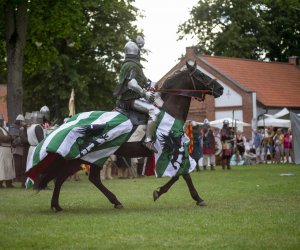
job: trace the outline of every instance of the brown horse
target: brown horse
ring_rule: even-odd
[[[162,93],[162,98],[164,102],[162,109],[175,118],[185,121],[187,117],[192,96],[203,102],[206,94],[212,95],[216,98],[223,94],[223,88],[216,80],[211,78],[203,73],[197,67],[195,62],[193,66],[186,62],[187,67],[185,70],[179,71],[174,74],[164,82],[163,86],[158,91]],[[51,203],[51,209],[58,211],[62,210],[59,204],[59,196],[61,187],[65,180],[79,170],[82,163],[86,163],[81,159],[66,160],[58,154],[49,154],[46,160],[42,162],[43,166],[36,184],[37,189],[44,189],[50,181],[55,179],[55,186],[53,192]],[[112,192],[105,187],[101,181],[100,174],[101,167],[88,163],[91,167],[90,168],[89,180],[99,189],[116,208],[123,208],[122,204]],[[147,157],[152,154],[149,150],[142,146],[140,142],[124,142],[114,154],[124,157],[132,158],[137,157]],[[200,198],[193,184],[190,174],[184,174],[183,177],[189,189],[191,197],[195,200],[197,205],[202,206],[206,205],[203,199]],[[179,178],[179,176],[174,176],[164,185],[153,192],[153,198],[155,202],[162,194],[167,192],[170,188]]]

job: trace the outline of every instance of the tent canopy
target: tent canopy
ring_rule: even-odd
[[[271,115],[269,114],[265,114],[266,117],[269,117],[283,119],[289,119],[290,115],[290,113],[288,109],[287,108],[283,108],[283,109],[275,114]]]
[[[211,121],[210,122],[210,126],[220,128],[224,127],[223,126],[223,124],[224,120],[228,120],[229,122],[229,126],[232,127],[238,126],[236,127],[250,126],[250,124],[248,123],[243,122],[236,119],[228,118],[222,118],[217,120]]]
[[[267,126],[278,127],[288,128],[291,127],[291,123],[290,120],[281,119],[272,117],[267,117],[269,118],[259,120],[257,124],[258,127],[263,127]]]

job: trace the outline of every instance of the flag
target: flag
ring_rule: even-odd
[[[155,154],[155,159],[156,167],[155,172],[157,177],[170,176],[170,177],[185,174],[192,172],[195,168],[196,164],[194,160],[190,156],[188,150],[190,140],[184,131],[184,121],[182,120],[176,119],[165,112],[161,112],[159,120],[158,127],[156,133],[156,139],[155,146],[158,150],[158,154]]]
[[[74,88],[72,88],[72,89],[69,101],[69,117],[73,116],[74,114],[75,116],[75,95]]]
[[[192,124],[188,124],[186,127],[186,131],[185,132],[188,137],[190,140],[189,149],[188,147],[189,153],[190,154],[192,154],[194,146],[193,139],[193,129]]]

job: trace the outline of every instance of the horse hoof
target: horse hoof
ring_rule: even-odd
[[[117,204],[113,206],[115,207],[113,208],[119,209],[123,209],[124,208],[122,204]]]
[[[154,190],[153,194],[153,198],[154,202],[159,198],[159,194],[157,190]]]
[[[197,204],[195,205],[200,206],[206,206],[208,205],[204,202],[206,201],[200,201],[195,203]]]
[[[59,212],[64,210],[58,205],[56,206],[52,205],[51,208],[52,211]]]

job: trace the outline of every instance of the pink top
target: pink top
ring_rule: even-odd
[[[284,137],[283,141],[284,147],[285,149],[289,149],[292,148],[292,136],[288,134],[285,134]]]

